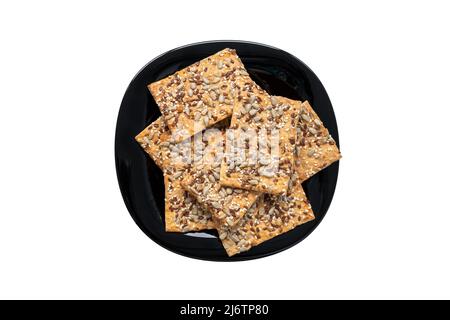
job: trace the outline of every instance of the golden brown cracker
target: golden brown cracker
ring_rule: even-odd
[[[182,185],[207,211],[211,212],[213,219],[217,226],[232,226],[237,223],[256,200],[259,194],[251,191],[226,187],[222,187],[219,182],[220,174],[220,167],[223,157],[225,129],[213,131],[207,130],[208,136],[205,135],[203,140],[207,141],[208,150],[204,150],[204,155],[202,161],[194,164],[182,181]]]
[[[158,106],[170,131],[175,134],[174,139],[178,142],[184,140],[226,118],[231,116],[233,108],[238,91],[235,85],[236,81],[251,81],[249,76],[235,50],[228,48],[197,62],[161,80],[151,83],[148,87]]]
[[[197,231],[216,228],[214,224],[210,213],[204,210],[189,193],[182,188],[181,183],[182,176],[186,171],[175,168],[170,168],[165,170],[164,178],[165,192],[165,219],[166,231],[171,232],[184,232]]]
[[[281,97],[270,96],[258,86],[251,84],[246,84],[246,91],[251,93],[241,99],[235,106],[230,126],[233,130],[234,139],[227,139],[227,143],[231,145],[221,168],[220,182],[222,185],[272,194],[281,194],[287,191],[288,183],[292,170],[293,154],[297,135],[296,130],[301,102]],[[242,146],[246,149],[251,145],[250,138],[246,144],[234,145],[241,140],[245,140],[244,135],[256,138],[258,145],[257,159],[255,159],[254,152],[249,152],[242,162],[242,157],[235,157],[239,153],[243,154]],[[261,147],[262,137],[266,137],[270,152]]]
[[[295,169],[299,176],[300,181],[303,182],[321,170],[325,168],[341,158],[341,155],[336,143],[307,100],[302,105],[300,118],[297,131],[298,135],[296,146],[296,152],[298,155],[294,163]]]
[[[263,194],[257,201],[247,212],[245,216],[232,228],[223,228],[219,230],[219,236],[228,255],[231,256],[245,251],[266,241],[291,230],[297,226],[314,219],[314,215],[310,204],[298,179],[290,179],[288,193],[281,195],[273,195]]]

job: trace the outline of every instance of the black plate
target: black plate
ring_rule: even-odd
[[[134,140],[134,136],[150,123],[160,116],[159,109],[147,89],[146,85],[169,75],[199,60],[227,47],[235,49],[252,77],[258,84],[270,94],[284,96],[292,99],[309,100],[315,110],[339,145],[337,125],[331,103],[325,90],[319,79],[305,64],[295,57],[279,49],[261,44],[239,41],[211,41],[184,46],[167,52],[148,63],[132,80],[124,95],[117,122],[115,142],[115,155],[117,175],[122,195],[129,212],[137,224],[149,237],[162,246],[176,253],[194,258],[219,261],[230,261],[254,259],[277,253],[298,243],[310,234],[322,220],[332,200],[338,176],[338,162],[332,165],[314,176],[303,184],[306,193],[312,205],[316,219],[253,248],[249,251],[229,258],[218,239],[215,231],[182,234],[178,233],[169,233],[164,231],[164,195],[163,176],[161,171]]]

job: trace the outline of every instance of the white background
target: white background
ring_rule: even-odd
[[[0,298],[299,298],[450,298],[450,228],[448,154],[450,51],[450,11],[445,1],[308,1],[147,1],[9,1],[0,3]],[[241,263],[216,263],[193,260],[169,252],[155,244],[140,231],[128,214],[120,194],[116,179],[113,148],[116,117],[124,91],[136,72],[154,57],[172,48],[193,42],[214,39],[236,39],[256,41],[279,47],[299,57],[315,71],[326,87],[336,112],[343,156],[335,198],[325,219],[318,229],[301,244],[272,257]]]

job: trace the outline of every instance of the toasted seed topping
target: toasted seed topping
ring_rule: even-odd
[[[271,99],[271,103],[274,107],[275,106],[278,104],[278,99],[274,96],[272,96]]]
[[[311,120],[311,118],[306,114],[302,114],[301,116],[303,120],[307,121],[308,122],[312,121]]]
[[[175,179],[176,179],[180,177],[182,177],[180,176],[184,173],[181,171],[177,172],[173,175],[174,180]]]

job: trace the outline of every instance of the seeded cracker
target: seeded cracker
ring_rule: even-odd
[[[208,145],[212,150],[204,157],[202,162],[193,165],[192,169],[187,173],[182,181],[182,186],[202,205],[210,212],[217,227],[226,226],[228,227],[233,226],[240,220],[256,200],[260,193],[250,191],[221,186],[219,182],[220,174],[220,166],[223,158],[224,138],[224,130],[218,130],[213,135],[203,137],[209,140]]]
[[[165,192],[165,217],[166,231],[171,232],[181,232],[198,231],[206,229],[211,229],[215,228],[215,224],[214,224],[210,213],[203,209],[189,193],[182,188],[181,183],[182,175],[186,172],[182,169],[172,167],[165,170],[164,178]]]
[[[225,49],[217,53],[177,72],[163,79],[148,85],[149,89],[160,109],[165,121],[171,132],[175,134],[174,140],[178,142],[190,137],[197,133],[230,116],[235,102],[235,98],[238,93],[235,87],[235,81],[252,81],[234,49]]]
[[[136,136],[136,140],[162,170],[164,174],[165,196],[165,221],[166,231],[171,232],[182,232],[197,231],[207,229],[213,229],[215,226],[212,220],[210,213],[202,209],[200,205],[181,187],[181,180],[189,168],[189,162],[180,162],[175,165],[171,164],[170,151],[176,146],[171,139],[171,135],[162,118],[162,116],[152,123]]]
[[[337,147],[335,142],[309,103],[306,100],[302,105],[300,118],[297,131],[298,135],[296,151],[299,155],[295,162],[296,171],[298,172],[300,181],[302,182],[341,158],[341,154]]]
[[[168,128],[165,124],[162,117],[160,117],[153,122],[135,137],[136,140],[146,152],[153,160],[157,164],[159,168],[163,169],[165,164],[167,164],[170,158],[170,151],[169,147],[171,134]]]
[[[232,228],[219,230],[219,236],[228,255],[231,256],[248,250],[252,247],[256,246],[272,238],[289,231],[297,226],[314,219],[314,215],[311,207],[307,199],[298,177],[294,177],[290,180],[288,193],[279,196],[264,194],[257,201],[247,212],[245,216]]]
[[[293,155],[297,135],[296,130],[301,102],[281,97],[270,96],[253,82],[248,82],[243,84],[245,95],[239,96],[233,112],[230,128],[239,130],[234,130],[234,143],[242,138],[242,134],[248,134],[253,131],[259,134],[266,132],[269,150],[265,151],[259,145],[256,163],[248,155],[244,161],[231,155],[239,154],[240,147],[231,146],[221,167],[220,183],[225,186],[250,190],[272,194],[281,194],[287,191],[288,184],[292,169]],[[273,140],[273,133],[278,133],[279,142]],[[258,143],[261,143],[262,139],[258,137]],[[274,148],[279,149],[276,153]]]

